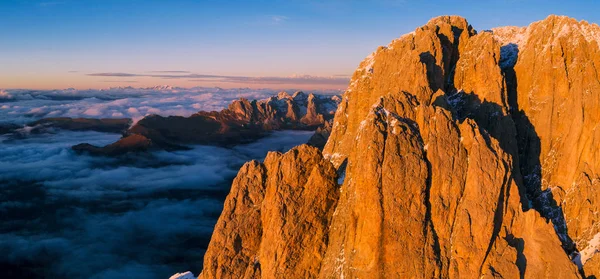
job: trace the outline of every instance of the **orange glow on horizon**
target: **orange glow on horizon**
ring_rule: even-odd
[[[292,81],[283,83],[263,83],[255,81],[246,83],[211,80],[203,81],[183,79],[167,79],[152,77],[103,77],[89,76],[82,74],[74,74],[73,73],[60,75],[46,75],[33,78],[30,76],[17,75],[13,76],[0,76],[0,89],[23,89],[46,90],[71,88],[80,89],[103,89],[113,87],[124,87],[145,88],[160,85],[169,85],[175,87],[189,88],[194,87],[248,88],[256,89],[260,88],[281,89],[328,90],[345,90],[348,84],[339,82],[330,84],[303,82],[296,82]]]

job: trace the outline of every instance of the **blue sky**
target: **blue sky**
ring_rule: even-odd
[[[0,0],[0,88],[78,88],[120,86],[140,86],[167,84],[187,86],[200,85],[206,86],[221,85],[217,82],[201,83],[192,79],[167,79],[147,76],[150,71],[187,71],[182,74],[219,75],[246,77],[288,77],[296,75],[326,76],[343,88],[342,76],[350,75],[359,62],[379,45],[383,45],[425,23],[432,17],[447,14],[456,14],[466,17],[477,30],[507,25],[523,26],[552,14],[561,14],[593,22],[600,22],[600,1],[504,0],[481,1],[351,0],[259,0],[253,1],[179,0],[163,1],[141,0]],[[116,73],[136,73],[132,76],[109,77],[87,75],[94,73]],[[327,83],[326,79],[312,86],[317,87]],[[245,86],[243,80],[230,86]],[[274,86],[285,86],[280,82]]]

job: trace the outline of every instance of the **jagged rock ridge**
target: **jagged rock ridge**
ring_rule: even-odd
[[[157,115],[146,116],[130,127],[119,141],[103,147],[98,147],[87,144],[80,144],[73,147],[75,151],[101,155],[117,155],[129,152],[142,151],[153,149],[164,149],[168,150],[185,149],[187,144],[199,144],[228,146],[253,141],[267,135],[269,131],[286,129],[299,130],[315,130],[319,127],[324,126],[326,122],[331,121],[340,100],[339,96],[322,96],[309,93],[297,92],[290,96],[285,92],[281,92],[277,96],[262,100],[251,101],[244,99],[235,100],[225,109],[218,112],[214,111],[209,112],[201,111],[188,117],[174,116],[165,117]]]
[[[437,17],[368,56],[357,69],[336,113],[332,130],[321,157],[316,149],[304,145],[284,154],[270,154],[263,164],[252,162],[243,167],[235,180],[205,257],[204,269],[198,278],[551,278],[578,278],[598,275],[600,237],[598,201],[599,146],[600,100],[598,26],[564,17],[553,16],[524,28],[503,28],[478,33],[460,16]]]

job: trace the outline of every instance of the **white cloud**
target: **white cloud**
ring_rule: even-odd
[[[89,116],[95,117],[103,115],[102,114],[102,109],[101,109],[98,107],[91,107],[83,112],[84,115]]]
[[[0,222],[0,255],[0,263],[5,269],[34,265],[44,266],[47,277],[68,278],[164,278],[183,270],[200,271],[202,257],[231,181],[241,164],[250,159],[262,159],[268,150],[284,151],[298,144],[306,142],[312,133],[308,132],[276,132],[271,136],[250,144],[229,149],[209,146],[194,146],[192,150],[172,152],[159,151],[148,154],[133,155],[119,159],[78,155],[71,151],[70,146],[84,142],[96,145],[105,145],[116,141],[121,135],[92,132],[79,132],[60,131],[56,133],[33,134],[25,138],[15,139],[7,135],[0,136],[0,202],[0,214],[11,222]],[[272,90],[197,88],[188,89],[163,87],[158,89],[121,88],[104,90],[12,90],[4,91],[0,113],[0,123],[13,123],[22,124],[45,117],[140,118],[148,114],[175,115],[188,116],[200,110],[220,110],[237,98],[262,99],[277,94]]]
[[[131,115],[138,115],[140,114],[138,109],[134,108],[135,107],[131,107],[127,109],[127,112]]]
[[[271,19],[273,24],[276,25],[282,24],[282,23],[287,21],[290,19],[286,16],[278,15],[274,15],[270,17],[272,18]]]
[[[13,99],[13,96],[7,92],[3,90],[0,90],[0,100],[8,100]]]
[[[262,159],[268,150],[284,151],[309,139],[311,132],[278,132],[253,144],[243,145],[230,149],[206,146],[194,146],[193,150],[172,152],[162,151],[120,159],[76,155],[69,147],[75,143],[86,142],[98,145],[107,144],[117,139],[118,135],[93,132],[65,132],[54,134],[34,135],[25,139],[15,140],[0,137],[0,201],[0,214],[12,221],[0,223],[0,254],[5,255],[0,261],[0,265],[10,264],[17,266],[27,263],[43,266],[46,277],[68,278],[165,278],[181,270],[201,271],[202,257],[231,181],[240,165],[248,159]]]

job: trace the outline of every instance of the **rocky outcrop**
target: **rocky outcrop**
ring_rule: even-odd
[[[85,143],[79,144],[72,147],[73,150],[77,152],[86,152],[92,155],[97,155],[114,156],[127,153],[128,152],[137,152],[144,151],[148,150],[152,148],[157,148],[154,142],[147,138],[141,135],[134,134],[122,138],[116,142],[103,147],[98,147]],[[168,150],[173,150],[184,149],[184,147],[173,146]]]
[[[322,126],[317,128],[315,132],[311,137],[307,143],[309,145],[316,147],[321,150],[324,148],[331,133],[332,125],[332,121],[328,121]]]
[[[252,162],[242,168],[227,200],[206,255],[204,269],[199,278],[551,278],[578,278],[597,274],[600,240],[597,217],[598,161],[598,133],[596,127],[600,122],[600,87],[595,69],[599,68],[598,26],[564,17],[551,16],[526,28],[505,28],[477,33],[464,18],[444,15],[379,49],[360,63],[336,113],[331,133],[323,152],[326,164],[308,148],[302,147],[283,155],[269,156],[263,164]],[[311,196],[316,184],[286,182],[285,177],[302,177],[308,170],[319,173],[321,197]],[[311,163],[290,163],[290,158],[313,157]],[[286,200],[290,195],[311,201],[298,202]],[[276,195],[264,194],[270,190],[278,189]],[[261,249],[277,250],[276,256]],[[266,179],[275,183],[265,187]]]
[[[313,278],[319,274],[320,262],[326,252],[329,229],[338,194],[337,175],[334,167],[316,148],[302,145],[284,153],[270,152],[262,164],[253,160],[243,166],[234,181],[207,252],[203,272],[199,278]]]
[[[103,147],[97,147],[87,144],[76,145],[73,149],[79,152],[88,152],[95,155],[117,155],[129,152],[142,151],[150,149],[163,149],[170,150],[184,148],[186,144],[197,144],[227,146],[250,142],[265,136],[271,131],[284,129],[301,130],[314,130],[323,125],[327,121],[332,119],[340,99],[336,96],[321,96],[297,92],[291,96],[282,91],[278,96],[263,100],[250,101],[246,99],[241,99],[234,101],[224,110],[207,112],[202,111],[188,117],[174,116],[165,117],[157,115],[151,115],[143,118],[127,130],[124,137],[116,143]],[[134,135],[146,138],[151,144],[135,145],[126,144],[122,141]],[[129,146],[135,147],[128,150]]]

